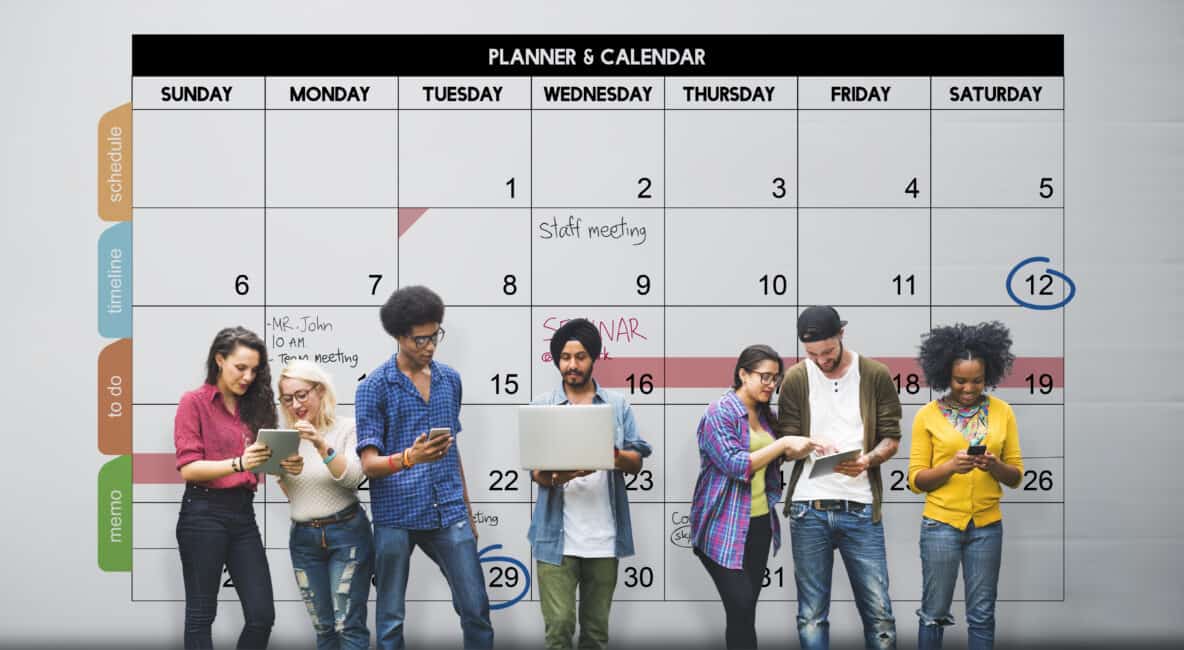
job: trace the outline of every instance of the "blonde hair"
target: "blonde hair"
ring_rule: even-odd
[[[337,402],[335,390],[330,376],[319,364],[306,360],[293,360],[286,365],[280,374],[277,383],[286,378],[301,380],[321,389],[321,406],[320,413],[310,422],[319,431],[326,431],[335,423]],[[284,405],[281,400],[280,409],[288,427],[292,427],[295,421],[290,405]]]

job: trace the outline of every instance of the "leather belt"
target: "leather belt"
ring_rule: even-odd
[[[293,523],[298,526],[305,526],[319,528],[334,524],[347,522],[357,515],[360,508],[359,503],[354,504],[328,517],[306,521],[294,521]]]
[[[824,511],[837,511],[860,512],[865,508],[870,507],[868,504],[852,501],[837,499],[816,499],[808,502],[811,507],[817,510]]]

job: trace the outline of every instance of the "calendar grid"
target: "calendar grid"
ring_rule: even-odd
[[[528,221],[528,232],[530,256],[529,277],[529,291],[530,313],[533,318],[534,310],[534,286],[535,282],[534,267],[534,164],[534,113],[532,109],[528,112],[529,136],[529,153],[528,160],[529,182],[528,198],[530,219]],[[537,503],[537,489],[534,484],[531,470],[527,469],[530,515],[531,519]],[[531,388],[530,395],[532,399],[536,392],[534,378],[534,367],[532,363],[528,367],[528,381]],[[527,351],[531,350],[533,342],[533,330],[528,319],[527,338]],[[532,75],[529,79],[529,92],[530,104],[533,108],[534,98],[534,78]],[[536,565],[533,555],[533,546],[528,546],[528,553],[529,560],[528,568],[533,571]],[[532,581],[531,592],[528,596],[528,600],[536,600],[537,581]]]
[[[265,346],[267,339],[267,332],[269,328],[267,296],[268,285],[267,264],[268,240],[267,233],[268,221],[267,180],[268,176],[267,161],[267,119],[268,113],[266,109],[267,86],[266,77],[264,77],[263,90],[263,142],[262,161],[263,165],[262,186],[263,232],[262,246],[263,252],[263,301],[262,308],[263,318],[262,329]],[[267,532],[268,522],[267,509],[263,508],[263,523],[261,532],[263,539],[267,539]],[[267,499],[269,486],[267,480],[262,480],[264,500]]]
[[[662,186],[663,208],[662,221],[663,225],[662,254],[662,300],[663,306],[662,329],[663,334],[662,339],[663,348],[662,352],[663,402],[668,399],[668,382],[664,379],[668,377],[667,362],[668,316],[668,302],[667,289],[668,285],[667,244],[669,230],[667,224],[667,207],[669,192],[667,161],[667,111],[662,112]],[[662,407],[662,425],[663,449],[669,449],[669,444],[666,407]],[[663,495],[669,494],[668,482],[669,473],[667,462],[670,454],[663,454]],[[668,78],[662,77],[664,104],[668,93]],[[663,576],[667,576],[667,553],[662,553]],[[663,580],[662,585],[663,601],[667,598],[667,580]]]
[[[787,346],[796,316],[805,304],[813,304],[817,296],[825,300],[825,285],[821,288],[810,279],[820,272],[811,262],[811,255],[818,256],[818,251],[810,251],[809,248],[816,243],[810,230],[819,227],[811,224],[807,214],[807,229],[803,230],[803,211],[817,211],[825,214],[814,216],[814,222],[829,223],[830,220],[840,220],[845,212],[870,214],[876,210],[891,211],[905,216],[906,213],[917,226],[927,219],[926,243],[922,244],[918,227],[916,243],[927,247],[927,271],[929,285],[924,294],[917,292],[917,298],[929,296],[926,303],[900,304],[888,300],[876,300],[881,294],[836,293],[838,300],[832,303],[848,318],[847,309],[892,309],[894,314],[908,315],[908,323],[926,323],[931,328],[936,322],[944,322],[938,317],[941,310],[990,309],[1007,315],[1015,314],[1018,319],[1027,313],[1023,306],[1005,302],[993,303],[990,300],[974,300],[973,302],[958,302],[955,295],[954,300],[949,299],[950,294],[940,295],[940,289],[935,289],[935,282],[940,281],[936,274],[941,266],[936,252],[940,238],[935,237],[935,218],[940,221],[940,210],[1005,212],[1005,211],[1041,211],[1060,210],[1061,242],[1060,253],[1064,260],[1066,215],[1064,201],[1060,201],[1059,207],[1055,206],[1059,199],[1052,199],[1054,207],[1045,207],[1044,205],[1022,205],[1023,201],[999,201],[1003,205],[957,205],[957,203],[975,203],[976,197],[973,194],[952,199],[957,193],[948,189],[945,197],[935,196],[935,115],[952,114],[962,111],[988,112],[997,109],[949,108],[934,107],[935,75],[928,75],[929,105],[927,109],[927,129],[929,138],[925,165],[928,171],[927,190],[929,192],[924,208],[909,205],[891,205],[892,195],[882,196],[880,201],[869,189],[866,194],[871,205],[850,205],[859,202],[859,193],[828,196],[819,190],[816,168],[820,165],[817,150],[808,148],[806,178],[809,179],[805,201],[802,195],[803,184],[803,116],[811,124],[810,120],[831,115],[844,114],[843,117],[854,117],[864,112],[891,114],[903,118],[907,113],[917,113],[920,109],[917,108],[863,107],[842,110],[808,107],[803,109],[800,93],[805,79],[802,75],[793,76],[792,86],[786,77],[784,87],[786,94],[792,90],[797,98],[792,108],[745,107],[744,110],[762,114],[760,120],[766,116],[784,114],[786,111],[793,110],[794,194],[792,206],[785,204],[760,205],[756,199],[746,203],[748,196],[740,192],[720,192],[716,196],[719,200],[696,198],[703,194],[685,193],[685,188],[672,192],[671,182],[679,183],[678,160],[683,151],[678,150],[680,131],[671,130],[678,121],[698,111],[715,115],[740,111],[739,108],[717,108],[712,106],[688,108],[673,105],[668,97],[671,83],[676,77],[651,75],[654,79],[660,79],[663,103],[660,108],[560,108],[535,106],[536,93],[534,93],[535,82],[544,77],[525,76],[529,89],[526,116],[528,153],[523,165],[526,169],[528,188],[525,197],[519,196],[518,201],[525,198],[529,215],[526,232],[529,239],[519,250],[527,251],[527,259],[521,261],[527,272],[528,283],[518,280],[519,291],[526,290],[526,296],[519,294],[512,304],[490,304],[513,295],[487,294],[488,300],[483,300],[482,295],[475,291],[461,294],[458,301],[448,303],[450,319],[469,323],[467,319],[483,318],[494,314],[500,323],[503,315],[517,324],[517,316],[524,311],[530,312],[527,322],[530,324],[524,337],[531,359],[525,367],[516,366],[505,368],[505,371],[523,372],[530,394],[519,400],[520,395],[511,399],[508,394],[499,394],[494,400],[487,398],[488,384],[482,383],[487,373],[476,374],[470,381],[482,382],[481,386],[487,388],[484,392],[478,387],[473,393],[466,391],[466,395],[471,394],[470,400],[463,403],[466,408],[475,407],[487,410],[490,415],[479,416],[471,410],[469,417],[475,421],[474,431],[482,431],[481,426],[491,426],[489,422],[499,422],[497,414],[512,410],[518,404],[525,403],[547,385],[546,377],[549,375],[540,374],[538,381],[535,380],[536,367],[542,373],[543,366],[539,365],[535,347],[538,343],[539,324],[537,321],[541,309],[570,310],[651,310],[662,319],[660,346],[655,346],[654,357],[660,347],[661,358],[652,367],[661,369],[663,383],[660,387],[655,379],[654,387],[662,390],[652,396],[640,397],[635,406],[635,411],[639,410],[637,407],[654,407],[654,420],[661,426],[661,435],[654,438],[661,442],[660,463],[655,463],[654,470],[663,472],[660,484],[655,481],[655,485],[661,485],[660,500],[650,501],[647,492],[630,492],[639,496],[633,499],[635,505],[641,506],[644,515],[635,514],[635,539],[651,535],[651,529],[643,532],[639,524],[648,524],[653,511],[662,511],[662,532],[659,535],[662,578],[661,578],[660,597],[655,593],[656,598],[669,602],[702,602],[712,600],[712,598],[679,598],[686,588],[672,581],[671,570],[678,574],[682,566],[674,545],[667,545],[672,507],[689,505],[689,502],[680,500],[685,481],[680,474],[684,469],[681,465],[684,461],[671,452],[685,443],[685,435],[675,435],[678,432],[685,434],[686,425],[677,409],[703,408],[708,401],[701,399],[703,389],[691,388],[692,392],[682,392],[684,389],[671,385],[670,373],[677,366],[671,362],[670,354],[674,354],[677,362],[680,354],[688,354],[688,350],[679,347],[678,337],[686,326],[677,317],[698,318],[699,315],[685,310],[704,310],[704,312],[738,313],[738,310],[770,310],[766,312],[777,318],[779,327],[790,330],[783,341],[776,343],[775,347]],[[535,157],[539,157],[540,138],[535,137],[535,129],[538,128],[540,122],[546,124],[544,115],[558,116],[567,112],[593,116],[602,114],[652,114],[654,111],[661,111],[661,269],[659,272],[645,271],[661,283],[660,302],[632,302],[646,295],[633,295],[633,290],[620,289],[622,295],[627,295],[626,298],[616,300],[595,299],[581,304],[570,304],[558,296],[570,295],[574,297],[576,294],[548,289],[548,274],[557,274],[558,270],[547,267],[551,244],[537,243],[537,215],[542,211],[621,211],[629,214],[652,214],[655,208],[644,205],[644,202],[627,205],[588,204],[595,203],[599,196],[585,195],[581,201],[578,191],[574,193],[573,205],[553,205],[562,202],[562,196],[558,196],[554,187],[548,186],[546,180],[539,186],[542,205],[535,205]],[[143,310],[141,314],[161,313],[170,309],[193,309],[194,308],[252,309],[262,307],[264,320],[264,331],[272,321],[273,314],[278,316],[282,312],[305,310],[310,313],[319,310],[331,312],[331,310],[372,309],[375,305],[364,300],[350,300],[352,296],[343,295],[340,301],[330,299],[334,296],[326,293],[329,300],[285,300],[281,295],[283,274],[276,272],[277,286],[270,286],[269,259],[276,257],[277,251],[281,250],[278,245],[268,239],[283,228],[282,219],[271,220],[271,216],[279,216],[276,211],[287,210],[295,212],[324,211],[361,214],[364,210],[395,210],[395,287],[403,286],[402,277],[409,277],[409,283],[420,284],[419,277],[424,277],[416,271],[415,248],[419,248],[432,227],[439,228],[438,224],[418,225],[408,238],[408,246],[402,247],[401,211],[406,208],[477,213],[494,210],[520,210],[521,202],[502,204],[502,202],[464,199],[457,202],[464,205],[447,205],[448,198],[432,201],[421,198],[424,191],[419,187],[414,174],[407,177],[409,196],[416,195],[404,202],[402,186],[404,184],[404,158],[415,158],[413,164],[422,164],[415,142],[418,139],[414,127],[406,126],[421,116],[431,115],[434,109],[409,106],[400,95],[404,76],[390,76],[396,88],[395,108],[350,107],[359,111],[380,111],[389,114],[394,113],[394,152],[396,161],[394,205],[390,205],[389,195],[385,201],[365,205],[335,205],[341,201],[291,201],[292,194],[283,195],[282,182],[275,186],[275,192],[270,192],[267,173],[276,173],[269,165],[277,165],[285,162],[268,148],[275,148],[278,136],[269,131],[269,116],[268,113],[273,110],[291,114],[296,112],[314,114],[313,110],[283,108],[268,106],[268,80],[275,81],[271,76],[263,76],[263,287],[262,304],[193,300],[190,303],[178,300],[153,300],[153,294],[146,294],[133,308]],[[779,216],[784,214],[793,214],[792,231],[785,222],[785,230],[776,230],[794,236],[794,246],[783,251],[774,250],[773,255],[787,255],[791,250],[794,256],[793,265],[785,269],[786,274],[791,268],[794,273],[792,302],[768,290],[766,298],[774,301],[764,303],[755,300],[743,300],[739,304],[694,300],[691,293],[679,293],[679,280],[675,270],[678,267],[679,256],[685,254],[686,229],[690,228],[687,219],[702,219],[704,223],[710,223],[712,211],[736,213],[741,219],[766,213]],[[1021,407],[1056,406],[1063,413],[1060,425],[1062,456],[1050,455],[1047,451],[1025,457],[1025,461],[1064,461],[1063,449],[1066,442],[1066,425],[1063,418],[1065,397],[1062,386],[1056,386],[1061,392],[1048,395],[1048,400],[1037,399],[1044,396],[1037,392],[1031,392],[1036,399],[1026,401],[1008,398],[1010,404]],[[495,508],[492,512],[497,513],[497,507],[517,510],[520,505],[532,511],[538,502],[534,484],[528,473],[522,487],[527,491],[522,500],[500,500],[495,498],[485,498],[484,486],[471,485],[480,491],[472,497],[475,512],[478,506]],[[867,348],[869,357],[891,357],[899,361],[904,350],[886,350],[877,342],[876,345],[863,343],[868,330],[881,330],[880,335],[892,327],[874,324],[876,321],[857,313],[855,322],[860,325],[857,329],[860,349]],[[145,205],[135,205],[134,210],[143,211],[144,216],[157,209],[157,211],[170,211],[171,210],[203,211],[233,210],[233,209],[255,209],[259,207],[254,205],[170,205],[169,202],[148,200]],[[908,407],[922,406],[933,398],[933,391],[926,386],[926,391],[918,395],[907,395],[902,391],[902,403]],[[1012,504],[1031,505],[1034,509],[1042,505],[1064,505],[1064,498],[1058,500],[1005,499],[1005,508]],[[472,273],[471,282],[480,282],[479,276],[488,267],[479,266],[480,260],[460,260],[463,273]],[[1061,508],[1061,600],[1064,599],[1066,561],[1064,555],[1065,514]],[[1064,169],[1065,108],[1029,108],[1033,112],[1061,112],[1062,175]],[[171,407],[176,405],[167,401],[145,395],[144,401],[134,402],[135,406]],[[279,522],[282,510],[269,514],[264,507],[262,533],[266,541],[270,521]],[[503,527],[509,524],[514,534],[505,540],[515,539],[506,546],[517,543],[517,515],[503,514]],[[481,111],[497,112],[504,115],[521,112],[524,108],[481,107]],[[1065,334],[1065,314],[1061,311],[1060,359],[1066,354]],[[643,562],[658,568],[656,555],[641,555],[642,549],[639,547],[638,568]],[[749,240],[755,250],[760,250],[766,242],[771,242],[772,233],[768,237],[760,238],[761,233]],[[173,602],[175,599],[137,598],[133,580],[131,599],[142,602]],[[264,484],[264,502],[278,504],[283,501],[270,501],[281,498]],[[535,567],[533,553],[528,550],[514,550],[518,557],[527,557],[532,573]],[[163,115],[168,110],[182,112],[188,109],[158,109],[153,107],[133,108],[134,111],[152,111],[156,115]],[[471,471],[486,469],[482,464],[469,470],[476,480],[469,483],[484,483],[483,471]],[[644,589],[620,589],[617,594],[621,594],[623,591],[631,596],[649,599]],[[173,547],[149,544],[137,547],[135,550],[170,551]],[[803,357],[801,344],[793,337],[793,347],[795,351],[791,363]],[[287,548],[273,539],[266,545],[267,551],[280,552]],[[1047,598],[1038,599],[1001,598],[1004,602],[1049,602]],[[529,592],[524,601],[537,601],[537,585],[533,581]],[[904,506],[918,501],[886,498],[885,503]],[[784,598],[780,591],[766,598],[777,602],[793,602],[792,598]],[[603,75],[604,81],[626,83],[627,77],[616,77],[610,74]],[[418,602],[448,602],[447,599],[424,597],[410,599]],[[626,163],[632,154],[623,146],[621,160],[609,164]],[[714,227],[735,227],[725,216]],[[612,200],[610,191],[604,191],[605,203],[625,203],[624,201]],[[640,271],[626,268],[622,276],[632,280],[632,276]],[[647,436],[656,434],[652,429],[656,427],[646,424],[642,433]],[[492,539],[499,540],[505,532],[492,528]],[[841,251],[836,251],[829,259],[837,261],[845,260]],[[160,504],[169,502],[152,499],[133,503]],[[657,254],[652,224],[649,243]],[[1054,359],[1051,355],[1045,357],[1038,354],[1026,353],[1025,357],[1039,357],[1040,359]],[[719,357],[720,353],[714,351],[698,353],[706,356]],[[277,598],[277,602],[300,602],[299,599]],[[351,315],[341,315],[339,320],[348,324],[350,322]],[[342,333],[342,336],[351,337],[357,335],[352,329]],[[455,348],[450,348],[442,359],[448,361]],[[671,239],[670,227],[676,229],[674,234],[685,239]],[[845,202],[843,205],[828,204],[827,198],[834,198],[835,202]],[[352,408],[352,401],[339,402],[340,406]],[[273,117],[275,125],[282,124],[279,114]],[[438,76],[440,82],[449,82],[448,75]],[[545,177],[548,174],[540,162],[540,175]],[[901,602],[917,602],[907,598],[892,598]],[[1064,483],[1064,471],[1058,473],[1058,481]],[[441,291],[446,301],[453,293]],[[250,111],[259,109],[221,109],[221,110]],[[922,271],[917,264],[917,279],[920,280]],[[497,603],[499,598],[491,591],[491,599]],[[850,599],[837,598],[836,602],[851,602]],[[408,263],[408,273],[403,273],[403,264]],[[464,231],[451,232],[450,235],[464,235]],[[751,295],[753,289],[750,286],[743,291]],[[279,523],[271,533],[278,535]],[[802,241],[803,231],[807,239],[805,247]],[[621,390],[621,386],[609,385],[614,390]],[[792,565],[782,562],[788,572]],[[624,386],[627,396],[635,396]],[[458,176],[457,189],[463,190]],[[629,198],[630,194],[627,191],[620,197]],[[622,581],[626,563],[622,562]],[[415,205],[414,208],[404,207],[404,203]],[[907,270],[902,269],[902,276],[909,275]],[[477,444],[471,435],[469,444]],[[499,279],[505,271],[495,273]],[[467,198],[480,198],[476,193]],[[489,242],[491,250],[497,242]],[[536,271],[542,274],[537,280],[535,275]],[[411,128],[405,135],[402,128]],[[277,205],[268,205],[274,198]],[[474,310],[469,313],[461,314],[463,310]],[[517,339],[513,334],[506,341]],[[493,173],[498,173],[496,167],[491,167]],[[1057,192],[1063,191],[1063,181]],[[803,281],[803,271],[809,276]],[[458,335],[464,331],[458,325]],[[483,528],[482,540],[487,539]],[[780,150],[788,153],[788,146]],[[521,181],[522,173],[515,173]],[[901,453],[894,460],[902,460]],[[659,297],[651,294],[646,299]],[[851,237],[860,237],[857,231]],[[381,295],[375,299],[381,304]],[[521,546],[522,549],[529,549],[529,545]],[[389,285],[384,282],[383,287],[389,289]],[[376,295],[385,292],[380,288]],[[803,264],[803,254],[806,254],[805,264]],[[624,352],[626,360],[631,355]],[[550,364],[545,364],[547,369],[552,369]],[[907,461],[907,451],[902,452]],[[514,494],[514,492],[502,492],[501,494]],[[710,299],[710,292],[703,294]],[[842,163],[838,163],[836,169],[840,169]],[[681,182],[688,183],[686,178],[681,179]],[[481,421],[480,417],[492,418]],[[381,119],[386,119],[385,116],[375,116]],[[746,120],[737,120],[738,125]],[[757,151],[754,145],[750,151]],[[210,201],[199,201],[200,203],[210,203]],[[537,265],[535,257],[540,256]],[[792,592],[792,578],[789,591]],[[759,299],[759,289],[755,291]],[[785,559],[784,553],[778,557]],[[885,291],[885,294],[891,295],[890,291]],[[581,124],[573,119],[574,124]],[[409,111],[406,116],[402,112]],[[788,120],[784,124],[788,128]],[[961,315],[954,311],[955,316]],[[650,397],[661,399],[651,400]],[[402,117],[407,117],[407,120],[402,120]],[[726,187],[726,182],[720,185]],[[927,313],[927,319],[922,314]],[[919,320],[913,316],[925,319]],[[737,291],[738,296],[743,292]]]

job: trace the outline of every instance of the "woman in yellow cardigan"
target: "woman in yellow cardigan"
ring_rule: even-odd
[[[1014,360],[1009,330],[998,321],[973,325],[961,324],[935,328],[922,338],[919,361],[931,390],[948,392],[920,409],[914,420],[908,477],[909,487],[916,493],[927,492],[920,533],[920,551],[923,569],[923,596],[919,614],[919,649],[941,648],[944,627],[954,623],[950,611],[959,565],[963,566],[969,649],[993,648],[995,621],[994,615],[1002,545],[1002,515],[999,504],[1002,483],[1014,489],[1022,481],[1023,467],[1014,412],[1006,402],[984,394],[984,388],[996,386],[1009,371]]]

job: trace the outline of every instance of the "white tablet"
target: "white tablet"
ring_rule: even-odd
[[[835,453],[830,455],[815,457],[810,475],[810,478],[816,478],[833,473],[837,464],[849,460],[854,460],[862,453],[862,449],[857,448],[849,450]]]
[[[531,405],[519,406],[518,415],[520,461],[523,468],[560,471],[613,469],[615,465],[614,445],[615,441],[615,421],[612,406],[605,404],[591,405]]]
[[[272,454],[268,460],[254,470],[254,472],[281,475],[287,474],[280,465],[281,461],[296,453],[298,449],[300,438],[299,432],[293,429],[260,429],[256,440],[266,445],[271,449]]]

